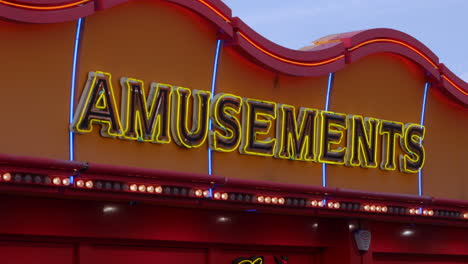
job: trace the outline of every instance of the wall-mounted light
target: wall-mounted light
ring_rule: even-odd
[[[367,252],[370,249],[371,241],[372,236],[370,231],[369,230],[359,229],[354,232],[354,240],[359,251],[363,252]]]
[[[402,236],[408,237],[414,235],[415,231],[413,229],[409,228],[405,228],[401,233]]]
[[[217,218],[217,222],[222,223],[230,222],[231,219],[229,217],[221,216]]]
[[[103,207],[103,213],[107,214],[114,213],[118,211],[118,207],[110,205],[107,205]]]

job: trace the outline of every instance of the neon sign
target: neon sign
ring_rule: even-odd
[[[262,256],[253,256],[249,258],[247,258],[241,257],[236,259],[232,261],[232,264],[264,264],[264,257]]]
[[[425,133],[425,127],[418,124],[391,121],[302,107],[297,110],[294,106],[250,98],[225,93],[217,94],[212,100],[210,91],[192,90],[187,88],[158,83],[151,83],[147,94],[143,80],[128,78],[121,78],[122,98],[119,112],[110,73],[90,71],[86,85],[76,110],[70,129],[74,132],[83,134],[92,132],[94,124],[101,127],[101,136],[160,144],[169,144],[172,140],[182,148],[199,148],[207,143],[212,150],[220,152],[231,152],[237,150],[242,154],[272,157],[297,161],[337,164],[367,168],[378,168],[385,170],[394,170],[398,167],[401,172],[416,173],[424,166],[425,150],[422,144]],[[209,129],[209,119],[213,124],[213,129]],[[397,154],[398,146],[404,154]]]
[[[249,258],[242,257],[238,258],[237,258],[230,263],[234,264],[264,264],[265,262],[265,258],[262,256],[253,256]],[[287,256],[276,256],[272,257],[274,258],[276,264],[288,264],[289,257]]]

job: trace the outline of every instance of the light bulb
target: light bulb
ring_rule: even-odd
[[[66,186],[70,185],[70,179],[69,178],[65,178],[63,179],[62,180],[62,184]]]
[[[5,173],[2,175],[2,179],[5,181],[10,181],[11,179],[11,174],[7,172],[8,173]]]
[[[59,177],[55,177],[52,182],[53,182],[54,185],[60,185],[61,183],[61,179]]]
[[[85,186],[88,188],[92,188],[93,186],[93,182],[91,181],[86,181]]]
[[[85,184],[83,180],[78,180],[76,184],[78,188],[79,187],[81,188],[84,187]]]

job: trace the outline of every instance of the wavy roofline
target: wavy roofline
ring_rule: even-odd
[[[371,54],[382,53],[393,53],[408,58],[425,69],[435,85],[451,98],[468,108],[468,84],[448,69],[430,49],[412,36],[396,30],[384,28],[373,29],[330,35],[317,40],[314,45],[298,50],[289,49],[270,41],[256,32],[237,17],[233,17],[231,9],[219,0],[164,0],[188,8],[204,17],[216,26],[237,50],[258,64],[273,71],[289,75],[305,77],[315,77],[338,71],[351,63]],[[69,21],[90,15],[100,10],[106,9],[130,0],[21,0],[21,2],[13,0],[0,0],[0,18],[29,23],[57,23]]]

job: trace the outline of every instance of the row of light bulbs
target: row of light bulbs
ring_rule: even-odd
[[[50,182],[51,184],[55,185],[59,186],[57,185],[69,186],[71,183],[70,178],[65,177],[65,178],[58,177],[54,177]],[[9,182],[13,180],[11,173],[3,173],[1,179],[6,182]],[[29,177],[32,182],[32,177],[31,175],[27,175],[24,177]]]
[[[363,208],[364,208],[364,211],[369,212],[386,213],[388,211],[388,207],[386,206],[371,204],[365,204]]]
[[[158,185],[153,185],[137,184],[136,183],[128,185],[128,190],[132,192],[163,194],[163,187]],[[285,205],[285,198],[281,197],[259,195],[254,198],[254,202],[262,204]],[[307,203],[312,207],[327,207],[330,209],[340,209],[340,204],[339,202],[320,200],[312,200]],[[388,207],[384,205],[370,204],[364,204],[362,208],[365,212],[386,213],[388,212]],[[430,209],[414,208],[410,208],[407,212],[411,215],[434,216],[434,210]],[[55,177],[51,179],[51,184],[57,186],[71,186],[71,180],[67,177]],[[86,180],[80,179],[75,182],[76,188],[93,189],[95,183],[91,180]],[[209,190],[195,189],[192,194],[196,197],[201,198],[209,198],[211,193]],[[216,192],[211,196],[216,200],[228,200],[229,194],[225,192]],[[0,179],[5,182],[11,182],[13,178],[12,174],[7,172],[2,174]],[[468,219],[468,211],[461,216],[465,219]]]
[[[257,200],[259,203],[270,204],[277,204],[284,205],[285,203],[285,199],[282,197],[277,197],[263,196],[259,196],[258,195]]]
[[[141,184],[139,185],[135,184],[131,184],[129,187],[129,190],[133,192],[139,191],[139,192],[143,193],[147,192],[148,193],[155,193],[160,194],[163,192],[163,188],[161,186],[145,185]]]

